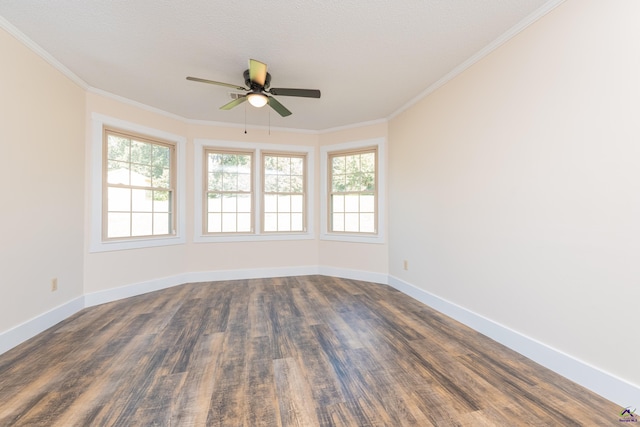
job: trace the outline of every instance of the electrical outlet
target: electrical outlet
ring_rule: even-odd
[[[58,290],[58,280],[57,278],[53,278],[51,281],[51,291],[54,292]]]
[[[408,270],[408,262],[409,261],[405,260],[403,262],[403,268],[404,270]]]

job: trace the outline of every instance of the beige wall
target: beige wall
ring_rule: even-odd
[[[368,243],[344,242],[324,240],[319,240],[319,265],[376,273],[387,274],[388,270],[388,231],[386,227],[382,230],[385,237],[384,243]],[[378,138],[387,138],[387,122],[363,125],[363,126],[328,132],[321,134],[319,142],[320,146],[324,146]],[[385,203],[385,217],[388,210],[388,203]],[[317,206],[321,205],[318,198]]]
[[[640,373],[637,368],[637,338],[640,265],[640,60],[640,2],[629,0],[606,2],[594,0],[569,0],[474,66],[390,122],[390,274],[626,380],[640,384]],[[409,271],[402,270],[403,259],[409,260]]]
[[[2,197],[0,212],[1,235],[0,242],[0,331],[6,330],[82,295],[83,256],[84,156],[84,91],[5,31],[0,29],[0,143],[3,152],[0,158],[0,193]],[[51,293],[51,281],[57,277],[59,290]]]

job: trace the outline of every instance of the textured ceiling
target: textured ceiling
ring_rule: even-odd
[[[257,125],[310,130],[322,130],[387,118],[500,37],[560,2],[543,0],[283,0],[239,2],[215,0],[0,0],[0,15],[12,29],[26,36],[89,86],[189,119],[243,124]],[[229,88],[188,81],[184,77],[190,76],[243,85],[242,74],[250,57],[268,64],[273,87],[311,88],[322,90],[322,99],[278,97],[294,114],[283,119],[268,108],[256,109],[245,104],[229,111],[218,110],[220,106],[230,101]]]

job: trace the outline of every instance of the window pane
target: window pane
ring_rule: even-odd
[[[154,213],[153,218],[153,235],[165,234],[169,234],[172,232],[171,227],[170,218],[170,214],[166,213]]]
[[[364,232],[371,233],[375,232],[375,217],[373,213],[361,213],[360,216],[360,232]]]
[[[134,163],[146,165],[150,165],[151,163],[152,145],[141,141],[131,140],[131,162]]]
[[[345,174],[345,157],[340,156],[342,157],[333,157],[332,162],[332,170],[334,175],[340,175]]]
[[[207,228],[207,232],[221,232],[222,230],[222,215],[219,213],[209,213],[208,216]]]
[[[345,212],[358,212],[359,210],[359,196],[357,195],[346,195],[345,198]]]
[[[111,212],[114,211],[125,211],[129,212],[131,209],[131,190],[127,188],[108,187],[108,193],[107,210]]]
[[[277,212],[277,197],[279,196],[273,195],[265,195],[264,200],[264,212]]]
[[[264,218],[264,230],[268,232],[275,231],[277,231],[277,223],[278,217],[276,213],[265,213]]]
[[[279,213],[278,216],[278,231],[290,231],[290,229],[291,217],[289,213]]]
[[[237,211],[243,213],[251,213],[251,196],[249,195],[244,194],[241,194],[237,195]]]
[[[276,175],[278,171],[277,168],[277,157],[271,156],[265,156],[264,161],[264,174],[267,175]]]
[[[290,165],[291,161],[289,157],[279,157],[278,160],[278,174],[284,175],[288,175],[291,173],[290,169]]]
[[[301,176],[292,176],[291,179],[291,192],[296,192],[298,193],[303,192],[304,188],[303,187],[303,177]]]
[[[107,159],[118,160],[125,162],[130,162],[130,139],[121,137],[114,135],[108,135],[107,140]]]
[[[158,188],[170,188],[170,169],[166,168],[162,168],[158,166],[153,166],[152,169],[153,176],[152,177],[152,186]]]
[[[153,209],[152,191],[147,190],[133,189],[132,192],[132,211],[137,212],[151,212]]]
[[[212,153],[208,153],[208,171],[212,172],[215,171],[222,171],[222,164],[223,156],[220,154]]]
[[[167,212],[167,213],[171,211],[170,200],[170,191],[153,191],[153,209],[155,213]]]
[[[208,196],[208,200],[207,211],[210,212],[221,212],[222,210],[222,196],[219,194],[209,194]]]
[[[373,173],[363,173],[361,177],[361,190],[370,191],[376,190],[375,189],[375,174]]]
[[[222,232],[236,232],[237,230],[236,219],[236,214],[234,213],[223,213],[222,216]]]
[[[361,170],[364,172],[375,172],[375,153],[367,153],[361,155]]]
[[[107,225],[108,231],[107,238],[130,237],[130,213],[108,213],[107,218],[108,223]]]
[[[131,185],[140,186],[151,186],[152,178],[152,168],[147,165],[131,164]]]
[[[251,225],[251,214],[249,213],[239,213],[237,216],[237,231],[240,232],[250,232],[252,228]]]
[[[344,231],[351,232],[356,232],[360,231],[359,228],[359,214],[355,213],[346,213],[345,216]]]
[[[278,197],[278,212],[290,212],[291,202],[291,196],[285,195],[281,195],[279,196]]]
[[[129,163],[122,162],[110,160],[108,163],[107,182],[110,184],[114,184],[129,185],[130,175],[129,167]]]
[[[278,190],[278,179],[277,175],[265,175],[264,190],[266,192],[277,192]]]
[[[295,196],[291,196],[291,212],[297,212],[302,213],[303,211],[304,201],[304,197],[301,195],[293,195]]]
[[[345,161],[346,161],[345,170],[347,174],[353,174],[359,172],[360,168],[360,160],[359,162],[360,156],[358,155],[349,155],[351,156],[346,156]]]
[[[239,174],[238,177],[238,190],[240,191],[244,191],[248,192],[251,191],[251,176],[248,174]]]
[[[225,212],[236,212],[237,210],[236,197],[235,195],[224,195],[222,198],[222,211]]]
[[[304,231],[303,214],[301,213],[295,213],[291,215],[291,231]]]
[[[223,191],[237,191],[238,189],[238,178],[237,174],[233,173],[224,172],[223,175],[223,181],[222,183]]]
[[[170,165],[170,148],[165,146],[153,145],[152,153],[153,155],[153,165],[160,168],[169,169]]]
[[[344,231],[344,214],[338,213],[334,213],[332,216],[332,231],[336,231],[339,232]]]
[[[132,219],[131,236],[145,236],[152,235],[152,213],[132,213]]]
[[[287,176],[278,175],[278,192],[291,192],[291,177],[287,175]]]
[[[360,196],[360,212],[367,212],[371,213],[375,212],[375,199],[374,195],[370,194],[369,195],[365,194]]]
[[[345,201],[344,200],[344,196],[340,195],[333,195],[332,198],[332,211],[335,212],[344,212],[345,207],[344,206]]]
[[[302,176],[303,174],[304,162],[304,158],[292,157],[291,160],[291,174],[294,175]]]
[[[347,185],[346,182],[346,175],[334,175],[332,179],[332,191],[335,192],[340,192],[345,191]]]
[[[208,191],[222,191],[222,181],[223,173],[220,171],[216,171],[208,174]]]

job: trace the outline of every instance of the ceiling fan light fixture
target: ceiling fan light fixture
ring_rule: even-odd
[[[257,108],[261,108],[267,104],[268,100],[267,96],[261,93],[252,93],[247,96],[249,103],[253,106]]]

